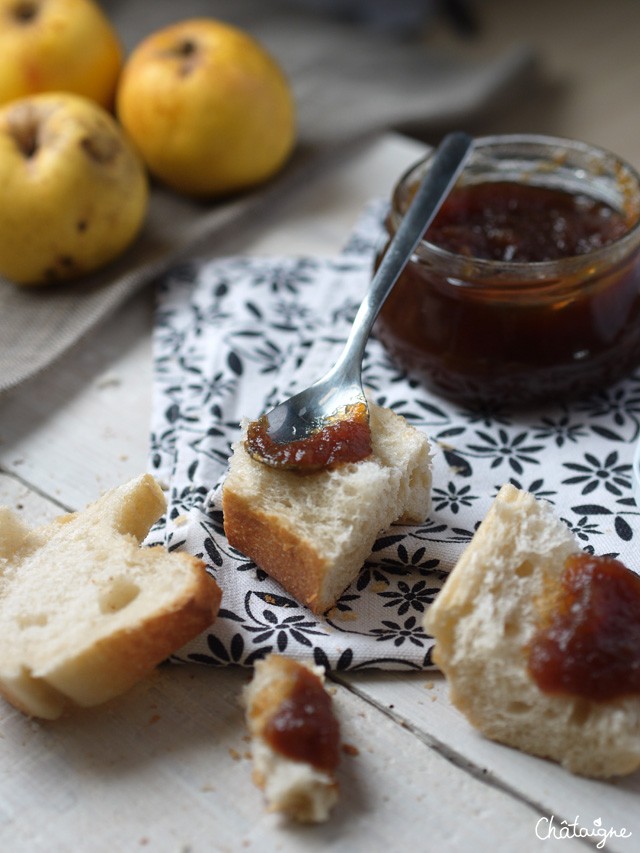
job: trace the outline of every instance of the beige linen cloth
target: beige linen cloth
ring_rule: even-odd
[[[10,389],[46,367],[134,292],[160,275],[177,259],[191,253],[215,254],[230,227],[236,236],[244,221],[261,214],[275,195],[302,189],[309,170],[323,168],[336,156],[373,135],[390,128],[438,131],[461,125],[493,104],[512,97],[531,81],[534,64],[528,49],[517,46],[486,63],[471,63],[430,49],[428,41],[402,42],[302,11],[294,4],[256,0],[112,0],[103,4],[128,50],[153,29],[184,18],[201,15],[217,17],[243,26],[261,40],[277,57],[292,82],[298,109],[299,143],[290,163],[275,180],[255,191],[221,201],[192,201],[155,185],[152,189],[149,215],[139,239],[120,259],[97,273],[64,286],[20,289],[0,278],[0,391]]]

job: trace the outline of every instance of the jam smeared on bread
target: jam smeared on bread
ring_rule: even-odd
[[[362,402],[341,410],[322,423],[305,438],[284,443],[273,441],[268,432],[269,425],[266,415],[250,423],[247,429],[246,447],[251,456],[273,467],[297,470],[301,472],[315,471],[347,463],[359,462],[372,454],[371,437],[367,409]]]
[[[273,749],[294,760],[306,762],[318,769],[330,772],[335,770],[339,762],[340,735],[338,722],[333,713],[331,697],[326,693],[319,677],[307,668],[296,665],[289,693],[264,727],[264,736]]]
[[[426,615],[424,627],[435,639],[433,658],[448,680],[452,702],[465,714],[470,723],[488,737],[524,751],[559,762],[569,771],[599,779],[631,773],[640,768],[640,692],[611,692],[610,680],[620,686],[620,672],[627,685],[635,679],[632,660],[638,661],[638,579],[610,560],[597,560],[584,554],[575,535],[549,504],[508,483],[502,487]],[[531,671],[530,653],[545,629],[555,636],[558,666],[571,674],[570,686],[577,692],[550,691],[541,687]],[[569,631],[553,622],[558,615],[569,623]]]
[[[640,693],[640,577],[615,559],[580,553],[567,558],[561,579],[559,596],[554,611],[534,636],[529,649],[529,670],[540,689],[552,693],[567,693],[598,701],[605,701],[621,696]]]
[[[338,797],[338,786],[335,773],[340,754],[339,725],[333,713],[332,700],[323,687],[324,670],[320,667],[304,664],[282,655],[270,654],[255,663],[253,678],[244,691],[247,724],[250,731],[255,783],[263,790],[269,810],[280,812],[294,820],[312,823],[327,820]]]

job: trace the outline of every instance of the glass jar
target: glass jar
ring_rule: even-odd
[[[526,261],[483,258],[449,250],[422,240],[383,307],[375,331],[396,362],[432,390],[472,407],[510,407],[537,406],[583,396],[612,384],[640,364],[640,178],[633,168],[613,154],[582,142],[536,135],[508,135],[477,138],[470,158],[455,188],[494,183],[547,189],[602,203],[620,214],[623,230],[610,244],[552,259]],[[390,238],[394,234],[417,184],[431,164],[429,155],[408,170],[395,187],[386,226]],[[540,237],[533,215],[528,227],[532,239]],[[557,226],[559,213],[550,208],[549,215]]]

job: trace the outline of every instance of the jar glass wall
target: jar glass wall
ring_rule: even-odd
[[[476,257],[472,240],[468,253],[447,250],[423,239],[383,307],[375,331],[394,359],[430,389],[468,405],[515,407],[546,404],[586,395],[614,383],[640,364],[640,178],[630,166],[611,153],[582,142],[532,135],[514,135],[478,138],[457,188],[492,183],[542,188],[600,202],[618,212],[623,234],[601,248],[595,242],[584,254],[571,254],[541,261],[499,260]],[[396,185],[386,225],[390,237],[395,232],[416,186],[431,162],[428,155],[404,174]],[[541,230],[532,216],[529,228],[535,238]],[[549,209],[554,224],[558,223],[559,212]]]

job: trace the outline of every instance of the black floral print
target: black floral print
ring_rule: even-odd
[[[509,482],[549,501],[586,551],[617,556],[637,570],[639,512],[634,496],[633,448],[640,437],[640,373],[582,402],[516,416],[504,410],[469,411],[429,393],[394,364],[375,336],[368,343],[363,368],[364,380],[376,401],[395,410],[430,438],[433,455],[432,505],[422,524],[408,526],[398,523],[381,533],[357,578],[325,616],[314,616],[225,540],[220,494],[233,444],[239,439],[241,419],[251,418],[321,375],[339,352],[371,275],[374,254],[383,234],[384,203],[376,201],[369,206],[341,254],[333,258],[229,258],[179,264],[159,283],[154,340],[154,409],[149,456],[150,469],[167,489],[168,510],[150,534],[149,543],[164,542],[173,550],[184,549],[202,559],[223,590],[222,608],[213,627],[173,657],[210,666],[247,665],[276,650],[340,672],[376,668],[420,670],[431,667],[433,640],[423,630],[423,618],[454,564],[476,531],[502,483]]]

